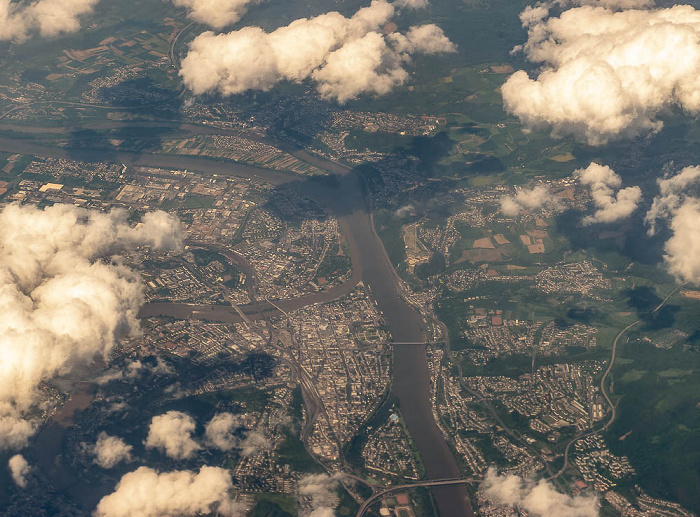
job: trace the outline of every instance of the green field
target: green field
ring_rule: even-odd
[[[266,493],[264,494],[256,494],[257,502],[249,516],[254,517],[295,517],[297,514],[297,507],[295,499],[291,496],[284,494]]]
[[[536,366],[563,362],[606,361],[617,333],[635,320],[642,320],[619,344],[619,357],[612,374],[611,389],[619,415],[605,436],[614,453],[629,456],[644,490],[700,511],[700,301],[675,296],[659,311],[653,310],[678,284],[665,271],[662,261],[664,236],[647,237],[642,215],[657,190],[656,180],[667,162],[677,167],[696,163],[700,152],[700,124],[681,113],[665,113],[666,129],[642,142],[620,142],[596,149],[569,138],[553,139],[547,131],[528,131],[503,108],[500,88],[513,70],[533,68],[511,49],[527,38],[517,15],[531,2],[524,0],[432,0],[428,10],[403,10],[395,19],[400,31],[427,22],[437,23],[458,47],[456,55],[417,56],[405,65],[411,79],[384,97],[365,96],[341,106],[312,97],[313,83],[282,82],[269,91],[207,99],[225,114],[264,120],[273,105],[272,130],[308,145],[322,140],[302,132],[282,106],[292,113],[303,99],[320,112],[348,110],[440,117],[439,127],[430,134],[417,137],[352,128],[345,141],[348,148],[416,157],[421,182],[414,199],[403,197],[404,206],[379,206],[373,215],[375,227],[397,271],[417,289],[437,288],[436,315],[447,325],[454,351],[476,346],[464,337],[469,311],[476,307],[502,310],[505,319],[596,326],[598,347],[557,357],[536,357]],[[36,109],[0,132],[4,138],[31,139],[50,145],[115,151],[113,140],[119,140],[121,148],[138,152],[159,150],[163,139],[184,137],[184,133],[164,128],[114,130],[81,128],[82,123],[106,120],[110,111],[89,105],[96,101],[116,107],[110,115],[180,122],[189,98],[176,69],[168,65],[171,35],[189,23],[182,10],[163,0],[116,0],[99,2],[84,30],[48,41],[36,37],[20,45],[6,45],[7,57],[0,71],[0,84],[11,92],[0,103],[0,112],[17,103],[9,101],[30,84],[38,88]],[[545,254],[531,254],[518,238],[534,228],[532,223],[490,223],[478,229],[457,221],[458,240],[444,257],[437,252],[411,276],[407,269],[402,227],[417,221],[431,229],[465,209],[463,200],[435,201],[455,190],[497,185],[515,186],[538,180],[564,178],[593,161],[612,165],[627,183],[643,186],[645,197],[640,210],[623,226],[603,227],[624,232],[624,242],[600,238],[602,226],[581,227],[582,212],[571,211],[546,221]],[[506,275],[509,264],[523,267],[512,274],[533,277],[552,264],[592,260],[612,282],[612,289],[596,299],[569,293],[545,294],[534,289],[532,278],[505,283],[487,282],[461,292],[451,292],[435,277],[481,266]],[[172,400],[156,407],[157,393],[144,390],[137,412],[106,428],[124,428],[131,443],[142,443],[149,418],[157,412],[182,409],[202,422],[221,404],[244,405],[248,411],[262,411],[272,395],[253,388]],[[255,24],[269,31],[301,17],[317,16],[332,8],[350,16],[370,0],[284,2],[275,0],[253,4],[236,28]],[[280,463],[300,472],[324,472],[301,442],[302,406],[300,391],[295,390],[291,411],[293,419],[278,450]],[[531,354],[496,358],[479,368],[463,360],[464,375],[501,375],[515,378],[532,370]],[[294,497],[277,494],[258,494],[253,517],[296,517]],[[498,248],[505,254],[501,260],[467,259],[476,239],[502,234],[511,242]],[[348,271],[349,259],[335,246],[320,264],[316,277],[331,281]],[[161,208],[173,211],[211,208],[213,197],[192,195],[164,203]],[[97,91],[91,85],[121,70],[141,69],[140,73]],[[351,465],[363,469],[360,453],[366,433],[362,430],[345,452]],[[426,490],[413,493],[420,516],[434,514],[434,505]],[[194,251],[199,266],[218,259],[234,279],[239,271],[216,254]],[[182,57],[190,41],[207,28],[196,23],[184,34],[174,53]],[[23,156],[0,179],[14,183],[32,158]],[[337,515],[354,515],[358,505],[343,491]],[[478,442],[488,460],[504,459],[484,436]],[[30,125],[78,128],[67,133],[21,130]],[[206,372],[183,366],[183,384]],[[31,177],[81,186],[80,178]],[[527,432],[525,423],[501,410],[510,425]],[[106,199],[118,186],[93,182]],[[358,167],[368,179],[382,179],[376,168]],[[9,153],[1,153],[0,168],[6,165]],[[0,484],[8,482],[7,473],[0,473]],[[498,209],[494,202],[485,215]]]
[[[700,441],[700,350],[695,346],[679,345],[670,350],[660,350],[642,341],[632,341],[621,349],[622,357],[629,362],[617,367],[614,372],[614,393],[619,399],[619,416],[607,435],[613,453],[628,455],[638,474],[638,482],[653,495],[677,501],[696,513],[700,508],[697,496],[700,491],[700,451],[697,446]]]

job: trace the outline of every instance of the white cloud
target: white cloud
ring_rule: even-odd
[[[99,384],[103,385],[115,380],[120,380],[124,378],[124,373],[120,370],[111,369],[107,370],[94,380]]]
[[[670,222],[670,228],[673,234],[665,244],[665,259],[670,273],[682,281],[700,285],[700,227],[698,223],[700,219],[700,200],[693,198],[685,201],[675,213]]]
[[[64,33],[76,32],[80,27],[80,17],[92,12],[94,6],[99,0],[40,0],[30,3],[13,2],[9,0],[0,0],[0,40],[10,40],[21,42],[27,39],[31,33],[36,32],[45,37],[52,37]]]
[[[179,222],[166,214],[148,214],[138,228],[131,228],[127,222],[127,212],[119,210],[103,213],[76,208],[71,205],[57,205],[41,210],[33,206],[9,205],[0,212],[0,310],[5,316],[0,322],[0,354],[2,361],[0,372],[0,448],[22,448],[34,431],[35,424],[22,416],[41,400],[37,387],[57,374],[69,372],[73,365],[89,363],[97,354],[106,358],[118,341],[139,331],[137,315],[144,300],[139,276],[113,254],[147,244],[162,249],[181,246]],[[113,257],[111,262],[99,259]]]
[[[496,472],[495,468],[490,468],[484,480],[480,486],[481,495],[486,499],[495,504],[517,507],[526,511],[531,517],[595,517],[599,515],[597,498],[593,496],[571,496],[557,492],[551,484],[544,480],[538,482],[526,481],[515,475],[510,474],[501,476]]]
[[[257,453],[261,450],[271,448],[271,443],[262,432],[253,430],[243,432],[243,438],[239,439],[234,433],[242,428],[243,424],[243,419],[240,415],[236,415],[229,413],[222,413],[214,416],[205,426],[205,437],[208,444],[223,451],[227,451],[236,448],[240,449],[241,456],[251,456]],[[279,423],[284,426],[284,421]]]
[[[187,471],[160,473],[145,466],[123,476],[113,493],[103,498],[99,503],[94,513],[94,517],[159,517],[217,513],[222,516],[231,517],[244,515],[244,509],[228,495],[233,487],[231,476],[227,470],[216,467],[203,466],[198,473]]]
[[[394,3],[395,6],[399,8],[420,9],[426,9],[430,4],[429,0],[396,0]]]
[[[156,448],[163,452],[168,456],[174,459],[189,459],[202,447],[192,438],[196,425],[194,419],[188,414],[176,411],[170,411],[165,414],[153,417],[149,428],[149,432],[145,442],[146,448]]]
[[[8,467],[10,471],[13,480],[18,487],[25,488],[27,484],[27,478],[31,470],[28,463],[24,457],[18,454],[11,457],[8,463]]]
[[[504,196],[500,201],[501,211],[504,215],[513,217],[518,215],[527,210],[535,210],[546,206],[553,207],[557,207],[559,203],[547,186],[543,185],[539,185],[529,189],[523,188],[518,190],[514,196]]]
[[[557,2],[564,6],[569,5],[601,7],[612,10],[644,9],[653,7],[655,4],[654,0],[577,0],[565,1]]]
[[[685,4],[664,9],[615,11],[588,5],[567,10],[558,17],[548,17],[546,4],[524,11],[522,19],[528,30],[528,40],[522,49],[529,60],[543,65],[534,79],[524,71],[515,72],[501,88],[506,109],[520,119],[527,128],[551,128],[554,136],[572,135],[592,145],[599,145],[615,139],[632,137],[660,130],[663,125],[657,115],[666,108],[677,106],[692,113],[700,113],[700,12]],[[630,0],[626,2],[603,3],[615,7],[648,5]]]
[[[256,453],[262,449],[270,449],[271,445],[268,439],[260,431],[251,431],[246,434],[244,440],[240,443],[241,455],[246,456],[250,456]]]
[[[524,10],[520,13],[519,17],[523,26],[527,27],[541,21],[549,15],[550,8],[553,7],[548,3],[539,3],[534,6],[526,6]],[[523,48],[520,46],[515,48],[519,50]]]
[[[384,0],[373,0],[370,6],[359,10],[349,19],[336,11],[308,19],[300,19],[269,33],[257,27],[248,27],[226,34],[203,33],[192,41],[187,55],[182,61],[180,73],[186,86],[196,95],[214,91],[228,96],[251,90],[268,90],[281,81],[299,82],[312,78],[322,96],[344,102],[363,93],[382,95],[408,79],[408,74],[403,66],[415,54],[432,54],[456,51],[438,26],[430,25],[410,28],[405,36],[400,34],[382,35],[380,28],[395,15],[395,6]]]
[[[697,223],[700,219],[700,199],[687,199],[674,214],[669,224],[673,234],[664,247],[665,254],[664,256],[669,272],[681,281],[690,282],[696,285],[700,285],[700,228]]]
[[[649,233],[653,236],[656,232],[656,225],[658,220],[671,218],[682,206],[688,199],[691,187],[696,186],[700,183],[700,167],[697,166],[693,167],[687,167],[677,174],[666,174],[663,178],[656,180],[659,187],[659,195],[654,198],[652,205],[649,211],[646,215],[645,220],[649,227]]]
[[[36,424],[32,421],[28,421],[21,416],[21,411],[15,406],[6,402],[0,402],[0,449],[19,449],[26,446],[29,438],[36,432]]]
[[[227,451],[232,449],[238,445],[239,441],[233,433],[241,427],[241,418],[237,415],[229,413],[222,413],[214,416],[205,426],[205,436],[208,442],[215,447],[223,451]]]
[[[453,53],[457,51],[456,47],[444,34],[441,28],[433,24],[425,24],[427,25],[415,26],[410,27],[405,36],[399,33],[392,33],[387,38],[394,43],[395,50],[401,53],[408,54],[416,53],[427,54]]]
[[[104,411],[108,414],[120,413],[128,409],[129,405],[125,402],[114,402],[104,408]]]
[[[125,377],[130,379],[134,379],[139,377],[143,371],[147,369],[140,360],[136,360],[129,363],[126,368]]]
[[[520,18],[524,25],[527,26],[536,21],[540,21],[549,14],[549,10],[556,6],[562,9],[567,9],[573,7],[589,6],[594,7],[602,7],[607,9],[616,11],[634,9],[644,9],[654,7],[654,0],[552,0],[548,1],[537,2],[534,6],[527,6],[521,14]]]
[[[588,216],[583,219],[583,224],[588,225],[596,223],[609,223],[619,221],[627,218],[637,209],[643,193],[640,188],[636,186],[624,188],[615,192],[622,184],[622,179],[610,167],[600,165],[592,162],[587,168],[578,170],[574,173],[582,184],[590,187],[592,197],[597,209],[593,215]]]
[[[389,49],[384,38],[381,34],[372,32],[362,38],[347,43],[342,47],[328,56],[323,67],[314,71],[312,77],[318,84],[318,90],[322,98],[335,99],[340,103],[356,98],[363,93],[373,93],[379,95],[385,95],[396,87],[405,83],[408,78],[408,73],[401,67],[402,63]]]
[[[334,510],[338,503],[337,491],[342,477],[342,473],[337,473],[331,476],[324,474],[310,475],[303,478],[299,481],[298,490],[298,496],[310,499],[312,510],[308,517],[333,517],[335,514]]]
[[[672,233],[664,248],[665,252],[664,258],[670,273],[681,281],[700,285],[700,224],[700,198],[698,198],[698,189],[700,185],[700,167],[685,167],[681,172],[675,175],[668,175],[658,180],[660,193],[654,200],[652,206],[646,216],[646,221],[649,226],[649,235],[654,235],[657,230],[657,225],[660,220],[666,220]]]
[[[99,466],[105,469],[110,469],[122,462],[128,462],[132,461],[131,451],[134,450],[132,446],[127,444],[121,439],[117,437],[111,436],[104,432],[101,432],[94,447],[93,452],[95,459],[95,463]]]
[[[148,372],[160,375],[172,374],[174,370],[166,363],[157,357],[155,366],[148,365],[139,360],[130,361],[123,370],[113,368],[105,371],[100,376],[95,379],[97,383],[103,385],[115,380],[132,379],[136,379]]]
[[[206,24],[216,29],[221,29],[240,20],[240,19],[246,12],[250,4],[258,3],[261,0],[173,0],[174,5],[178,7],[184,7],[188,9],[188,17],[198,22]]]

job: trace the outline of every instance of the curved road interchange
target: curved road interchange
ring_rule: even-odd
[[[365,199],[357,177],[346,167],[298,150],[290,150],[298,156],[339,175],[345,196],[338,196],[338,191],[287,173],[235,163],[193,157],[117,151],[109,153],[109,161],[128,165],[197,170],[201,173],[227,175],[253,179],[298,190],[330,207],[338,218],[342,230],[350,246],[353,271],[352,277],[347,283],[324,292],[314,293],[290,300],[266,300],[266,309],[258,299],[249,307],[241,307],[243,314],[256,319],[311,304],[337,299],[349,293],[361,279],[369,286],[384,312],[395,340],[405,342],[425,342],[423,321],[403,298],[401,284],[371,223]],[[438,506],[443,517],[457,517],[473,515],[463,485],[478,481],[473,479],[459,479],[457,466],[433,419],[428,398],[427,367],[424,347],[395,347],[395,373],[393,389],[407,414],[406,422],[422,454],[430,481],[392,487],[377,493],[363,503],[356,517],[362,517],[373,503],[384,495],[421,486],[430,487],[463,487],[436,491]],[[46,157],[101,161],[106,158],[101,151],[77,150],[71,155],[63,149],[17,139],[0,137],[0,150]],[[601,379],[600,388],[609,408],[610,418],[603,426],[573,438],[565,447],[564,464],[557,473],[550,472],[549,479],[556,480],[567,469],[570,448],[576,441],[609,429],[616,417],[616,409],[606,388],[607,380],[615,364],[618,343],[624,334],[642,321],[637,320],[620,331],[613,343],[610,362]],[[181,315],[188,311],[198,317],[218,321],[234,321],[242,315],[232,308],[210,308],[180,304],[168,304],[167,309]],[[139,127],[169,125],[192,133],[211,134],[229,130],[193,124],[145,121],[122,123],[96,123],[91,126],[101,129],[118,128],[134,125]],[[523,439],[505,426],[486,398],[470,390],[517,442]],[[1,125],[0,129],[64,133],[66,128],[30,128],[22,126]],[[146,315],[162,314],[167,307],[151,304],[144,309]],[[651,313],[657,313],[682,286],[678,286]],[[0,120],[15,110],[28,107],[21,105],[0,114]],[[421,407],[412,418],[411,405]],[[298,372],[300,381],[305,381],[303,372]],[[550,465],[540,457],[549,472]]]
[[[346,167],[298,150],[292,152],[336,174],[339,184],[337,188],[328,187],[317,181],[281,172],[230,162],[225,162],[199,157],[138,153],[114,150],[64,149],[40,144],[27,139],[0,137],[0,149],[22,154],[94,162],[120,163],[129,166],[145,166],[178,170],[189,169],[203,173],[254,179],[285,188],[293,189],[329,207],[336,217],[349,247],[354,278],[361,278],[379,305],[394,340],[398,342],[425,342],[425,322],[403,296],[401,283],[372,224],[368,206],[359,178]],[[394,348],[393,377],[392,390],[398,398],[404,420],[419,450],[428,478],[434,480],[457,479],[459,475],[457,464],[434,419],[429,394],[429,374],[425,346],[403,346]],[[462,484],[435,484],[433,490],[441,517],[469,517],[473,515],[466,490]],[[115,123],[114,127],[123,128],[129,124]],[[101,127],[108,129],[109,124],[105,123]],[[310,297],[306,303],[314,303]]]

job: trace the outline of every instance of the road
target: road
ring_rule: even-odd
[[[620,339],[624,334],[635,326],[640,323],[641,320],[637,320],[626,327],[618,333],[613,343],[611,357],[609,364],[601,379],[600,385],[601,391],[610,409],[611,416],[610,420],[597,432],[607,429],[614,421],[616,417],[616,406],[612,401],[606,389],[606,382],[608,377],[611,372],[615,362],[617,353],[617,346]],[[654,312],[655,312],[662,307],[660,305]]]
[[[260,320],[318,303],[327,303],[341,298],[352,292],[361,280],[360,274],[353,269],[350,279],[344,283],[324,290],[286,299],[256,300],[252,303],[238,306],[238,309],[230,306],[183,303],[161,302],[153,302],[145,304],[140,311],[140,317],[168,316],[183,319],[193,318],[222,323],[240,323],[243,319],[239,311],[242,311],[250,320]],[[219,251],[225,255],[231,260],[231,253]]]
[[[369,278],[368,286],[382,294],[377,298],[382,308],[395,303],[401,298],[401,286],[391,265],[387,266],[388,258],[372,227],[366,223],[366,207],[361,198],[356,178],[344,181],[348,197],[338,196],[338,192],[285,173],[241,164],[191,157],[113,151],[65,150],[30,141],[11,138],[0,138],[0,149],[10,152],[57,158],[80,159],[84,161],[109,161],[131,165],[197,170],[206,174],[217,174],[249,178],[297,189],[331,207],[339,218],[343,233],[349,235],[352,245],[353,280],[334,292],[315,293],[292,300],[275,300],[269,311],[288,310],[317,302],[337,299],[353,288],[360,279]],[[395,356],[396,370],[393,389],[401,394],[402,407],[410,408],[411,404],[421,405],[421,417],[407,417],[411,433],[419,437],[417,442],[427,464],[429,476],[438,477],[437,473],[456,468],[451,454],[445,454],[446,446],[438,446],[439,453],[435,457],[430,453],[434,450],[427,442],[429,436],[438,436],[432,431],[421,433],[421,426],[425,427],[425,405],[423,389],[427,369],[421,347],[395,347],[404,350]],[[574,438],[566,445],[562,470],[549,477],[555,480],[567,469],[570,446],[584,437],[597,434],[609,428],[616,419],[616,409],[606,388],[606,383],[614,367],[618,344],[622,336],[640,322],[636,321],[621,331],[614,339],[610,362],[601,380],[601,391],[610,409],[610,418],[602,427]],[[109,129],[129,127],[169,127],[194,134],[232,133],[241,134],[236,131],[171,121],[103,122],[86,125],[95,129]],[[408,314],[404,309],[387,311],[396,341],[422,342],[420,324],[407,328],[402,317]],[[241,318],[234,309],[169,304],[172,310],[185,311],[202,318]],[[347,177],[348,168],[312,155],[284,144],[284,149],[303,160]],[[445,516],[470,515],[471,509],[455,510],[454,505],[459,498],[442,498],[441,510],[446,509]],[[22,132],[65,133],[68,129],[36,128],[4,124],[0,128]],[[488,401],[471,390],[511,436],[522,443],[521,437],[506,427]],[[121,108],[77,103],[59,103],[65,105],[107,109]],[[246,306],[243,310],[264,317],[268,310]],[[678,286],[651,313],[657,313],[682,286]],[[0,119],[15,111],[33,106],[21,104],[0,114]],[[157,313],[165,308],[153,304],[146,309]],[[420,351],[410,353],[405,350],[414,348]],[[439,484],[428,484],[424,486],[443,486]],[[52,104],[48,102],[33,105]],[[365,253],[358,249],[364,247]]]
[[[176,32],[170,42],[169,47],[168,55],[171,63],[176,69],[180,70],[180,62],[177,55],[177,51],[176,46],[180,39],[186,31],[197,22],[191,22],[180,30],[181,31]]]
[[[568,467],[569,457],[571,446],[578,441],[587,437],[595,435],[607,429],[614,421],[616,417],[616,408],[607,392],[605,387],[606,381],[614,365],[616,357],[617,346],[620,339],[626,332],[641,322],[641,320],[637,320],[626,327],[618,333],[613,343],[611,359],[609,364],[601,379],[600,387],[603,395],[610,409],[611,417],[609,421],[601,428],[589,431],[574,438],[567,443],[564,453],[564,463],[561,469],[555,474],[549,477],[550,480],[555,480],[565,472]]]
[[[641,322],[641,320],[636,320],[620,331],[616,336],[613,343],[610,362],[601,379],[600,386],[601,392],[609,407],[610,414],[610,418],[602,427],[587,432],[574,438],[567,443],[564,453],[564,463],[561,469],[555,474],[547,478],[553,481],[564,473],[568,466],[568,462],[571,446],[578,441],[587,437],[596,435],[603,431],[607,430],[615,421],[617,413],[617,405],[613,403],[609,394],[606,389],[607,379],[613,369],[617,355],[617,348],[620,338],[630,330]],[[665,297],[650,314],[655,314],[663,307],[672,296],[686,284],[681,284]]]
[[[372,505],[378,502],[383,498],[394,493],[406,491],[420,487],[435,487],[461,485],[481,482],[481,479],[467,478],[461,478],[463,479],[438,480],[414,483],[414,484],[399,485],[383,490],[366,499],[359,509],[355,517],[363,517]]]
[[[373,226],[368,204],[358,176],[349,172],[348,168],[297,149],[289,149],[298,157],[337,174],[338,187],[329,187],[311,179],[258,167],[198,157],[137,153],[114,150],[61,149],[25,139],[0,138],[0,149],[8,152],[89,162],[104,162],[178,170],[189,169],[208,175],[231,176],[259,180],[279,187],[293,189],[329,207],[336,217],[348,245],[353,271],[353,278],[362,279],[379,305],[393,339],[398,342],[425,342],[425,321],[403,297],[403,287]],[[456,479],[460,474],[455,460],[434,418],[429,394],[430,378],[425,347],[415,346],[394,347],[392,391],[398,398],[407,427],[416,444],[429,479]],[[434,494],[441,517],[469,517],[473,515],[466,489],[458,485],[452,486],[435,485]],[[124,128],[124,123],[115,123],[114,127]],[[274,301],[283,309],[282,301]],[[322,293],[310,296],[329,296]]]
[[[76,102],[64,101],[56,101],[53,100],[49,101],[41,101],[22,104],[13,107],[0,114],[0,121],[12,113],[33,107],[42,106],[48,106],[54,104],[63,106],[76,107],[91,108],[105,110],[134,110],[134,107],[119,107]]]
[[[456,366],[461,387],[467,392],[478,400],[488,411],[504,431],[516,441],[531,452],[534,456],[538,457],[550,475],[552,474],[550,465],[541,452],[526,441],[520,434],[508,427],[495,409],[494,409],[489,400],[480,393],[471,389],[468,384],[464,381],[463,369],[459,360],[455,358],[449,346],[450,341],[449,336],[449,331],[446,325],[441,321],[434,319],[434,323],[442,328],[442,332],[446,336],[445,343],[447,344],[446,349],[446,354],[452,365]]]

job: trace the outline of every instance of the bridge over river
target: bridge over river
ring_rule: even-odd
[[[284,148],[299,158],[336,174],[338,178],[338,185],[332,187],[318,181],[267,169],[201,157],[182,156],[83,149],[67,150],[42,144],[28,139],[0,138],[0,150],[7,152],[66,159],[119,163],[129,166],[155,167],[178,170],[195,170],[201,173],[254,179],[273,184],[282,189],[293,189],[329,207],[337,218],[349,248],[354,277],[350,283],[331,294],[336,298],[343,295],[344,289],[351,290],[359,279],[371,290],[385,318],[394,341],[401,343],[422,343],[426,341],[424,320],[403,297],[401,283],[373,226],[368,203],[357,175],[344,166],[295,149]],[[428,478],[433,480],[458,479],[460,473],[452,453],[435,421],[429,397],[429,374],[425,346],[395,346],[394,351],[393,378],[392,392],[398,397],[403,417],[419,451]],[[461,484],[437,485],[432,488],[441,517],[464,517],[473,515],[465,486]],[[296,301],[274,301],[281,309],[292,308],[295,303],[308,304],[327,300],[328,294],[317,293]],[[229,308],[211,308],[199,313],[199,317],[234,317]],[[128,122],[103,122],[101,128],[128,128]],[[156,314],[158,307],[153,306],[144,308],[144,314]],[[189,133],[197,134],[199,128],[190,124],[186,127]],[[201,126],[202,133],[211,134],[213,128]],[[187,307],[181,305],[172,309],[187,312]],[[161,127],[163,123],[153,122],[153,127]],[[24,127],[24,131],[30,133],[32,129]],[[149,123],[140,122],[139,128]]]

